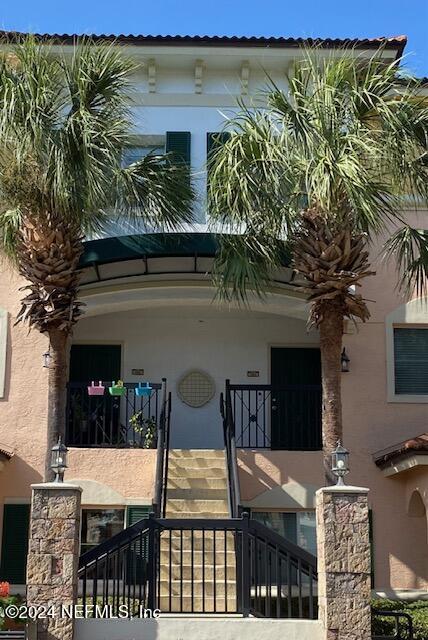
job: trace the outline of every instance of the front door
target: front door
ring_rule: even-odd
[[[121,405],[120,398],[109,396],[107,392],[102,396],[88,396],[87,387],[92,381],[102,381],[108,384],[121,378],[121,345],[85,344],[74,344],[71,348],[70,365],[67,434],[68,445],[81,446],[111,446],[126,442],[124,431],[121,427]]]
[[[318,348],[290,348],[276,347],[271,349],[271,383],[273,388],[271,402],[271,449],[294,450],[317,450],[321,448],[321,371],[320,352]]]

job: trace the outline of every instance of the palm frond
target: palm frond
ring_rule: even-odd
[[[408,295],[414,293],[418,296],[425,297],[427,293],[428,275],[428,230],[414,228],[408,225],[405,225],[394,233],[385,245],[384,252],[384,256],[388,259],[393,258],[396,264],[399,278],[398,282],[400,289]]]

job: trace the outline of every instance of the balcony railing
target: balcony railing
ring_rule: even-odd
[[[318,450],[322,448],[321,427],[321,385],[297,385],[277,386],[265,384],[233,384],[226,380],[226,412],[230,412],[233,421],[236,448],[257,448],[287,450]]]
[[[161,417],[162,403],[162,383],[151,383],[152,390],[150,394],[139,396],[135,391],[136,383],[124,383],[125,390],[123,396],[113,396],[109,394],[108,388],[113,383],[104,380],[103,385],[105,389],[103,395],[89,395],[88,390],[89,382],[72,382],[68,383],[67,400],[66,429],[66,442],[68,446],[78,447],[147,448],[147,428],[152,426],[154,431],[158,431]],[[154,439],[151,447],[156,447],[156,440]]]

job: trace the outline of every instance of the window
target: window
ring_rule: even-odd
[[[296,544],[314,555],[317,553],[316,540],[316,522],[315,511],[283,512],[277,511],[257,512],[252,511],[252,517],[273,530],[295,544]]]
[[[133,145],[127,147],[123,150],[122,157],[122,166],[126,167],[136,162],[141,160],[145,157],[150,154],[155,155],[160,155],[165,153],[165,149],[164,146],[154,145]]]
[[[82,515],[81,546],[81,552],[83,553],[91,549],[97,545],[109,539],[124,529],[124,521],[125,509],[82,509]]]
[[[395,381],[395,394],[400,395],[428,395],[428,328],[394,328],[394,359]]]

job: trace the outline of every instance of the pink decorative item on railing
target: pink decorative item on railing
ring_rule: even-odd
[[[104,395],[105,388],[100,380],[97,386],[93,380],[91,384],[91,385],[87,387],[88,393],[88,395],[93,396],[100,396]]]

